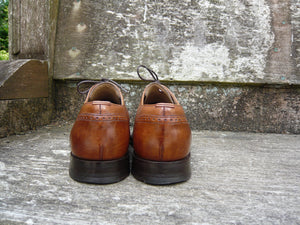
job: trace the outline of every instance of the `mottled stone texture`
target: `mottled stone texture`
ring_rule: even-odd
[[[292,43],[291,54],[293,58],[294,69],[294,73],[296,74],[298,81],[300,78],[300,5],[299,0],[292,0],[290,4],[290,8],[291,12],[290,16],[292,31],[292,38],[291,36]]]
[[[39,1],[33,0],[9,0],[9,45],[10,61],[5,63],[6,70],[0,70],[0,86],[8,87],[9,79],[13,79],[15,81],[10,83],[10,88],[6,89],[11,95],[4,96],[1,91],[1,96],[0,107],[0,137],[18,133],[31,129],[35,129],[40,126],[45,125],[50,123],[54,106],[52,88],[53,90],[53,64],[55,36],[59,0],[43,0]],[[31,67],[30,63],[39,61],[31,59],[44,59],[42,62],[45,67],[43,74]],[[42,96],[39,92],[35,93],[37,89],[44,89]],[[43,85],[38,81],[43,78]],[[15,99],[17,92],[20,99]],[[24,71],[24,64],[28,65]],[[28,94],[31,89],[32,93]]]
[[[10,59],[28,59],[32,58],[39,59],[47,59],[48,47],[48,30],[49,0],[42,0],[38,1],[34,0],[28,0],[24,1],[18,0],[10,0],[10,43]]]
[[[218,130],[244,131],[259,132],[294,133],[300,133],[300,87],[290,87],[292,86],[282,87],[242,86],[234,85],[226,85],[200,84],[196,85],[180,84],[166,84],[172,90],[184,108],[192,129],[199,130],[205,129]],[[71,81],[65,82],[57,80],[55,89],[57,118],[64,120],[69,120],[74,121],[85,97],[76,92],[76,83]],[[131,124],[133,124],[135,115],[145,84],[137,83],[130,84],[125,83],[121,85],[130,91],[128,93],[124,93],[126,105],[130,113],[131,119]]]
[[[297,1],[256,0],[252,1],[228,0],[208,0],[200,1],[194,0],[172,1],[141,1],[133,0],[122,2],[116,0],[108,1],[95,1],[91,0],[79,1],[61,0],[59,12],[55,60],[55,78],[60,79],[98,78],[99,74],[108,78],[133,80],[137,79],[134,72],[137,65],[142,64],[150,65],[153,69],[160,72],[161,78],[165,80],[194,81],[220,81],[244,83],[300,83],[298,51],[299,47],[299,19],[299,9]]]
[[[300,41],[300,10],[298,1],[256,0],[252,1],[228,0],[139,1],[133,0],[122,2],[114,0],[101,2],[92,0],[78,1],[61,0],[58,19],[57,39],[55,47],[54,76],[57,80],[56,93],[57,118],[74,119],[79,109],[83,99],[75,93],[75,84],[72,80],[110,78],[121,81],[131,90],[129,94],[125,94],[132,124],[144,85],[137,83],[136,68],[138,64],[145,64],[157,71],[161,80],[169,82],[171,90],[177,95],[185,110],[193,129],[202,129],[248,131],[261,132],[300,133],[300,93],[299,89],[300,79],[299,67]],[[69,80],[64,83],[58,80]]]
[[[300,39],[300,9],[298,0],[242,0],[224,0],[140,1],[136,0],[122,1],[113,0],[107,1],[85,0],[54,0],[32,1],[10,0],[10,55],[15,59],[35,57],[48,60],[49,86],[49,104],[54,97],[58,119],[75,119],[83,99],[75,93],[75,80],[109,78],[123,82],[132,92],[125,94],[127,104],[130,111],[132,124],[144,85],[137,83],[136,68],[138,64],[145,64],[158,72],[160,79],[170,84],[171,90],[175,92],[185,109],[193,129],[205,129],[268,132],[286,132],[299,133]],[[52,93],[52,76],[56,79],[56,92]],[[11,119],[7,124],[17,127]],[[17,112],[18,107],[9,111]],[[38,106],[34,111],[45,106]],[[10,102],[2,102],[3,106]]]
[[[147,185],[134,179],[131,175],[121,182],[109,185],[94,185],[79,183],[71,179],[68,173],[70,152],[69,137],[71,126],[61,122],[60,126],[47,126],[34,132],[0,139],[0,224],[9,225],[32,224],[51,225],[55,224],[72,225],[175,225],[227,224],[241,225],[274,224],[295,225],[300,223],[300,210],[299,205],[300,187],[300,140],[299,135],[263,134],[203,131],[199,132],[193,131],[191,150],[191,160],[192,178],[187,182],[176,185],[161,186]]]
[[[0,62],[0,134],[0,138],[5,136],[22,132],[31,129],[35,129],[39,126],[45,125],[50,123],[54,106],[50,95],[52,87],[49,85],[48,64],[46,61],[34,60],[27,59],[29,60],[16,60],[4,62]]]
[[[18,134],[28,130],[32,130],[37,128],[37,127],[49,124],[52,118],[53,106],[49,102],[49,98],[33,98],[31,99],[26,99],[4,100],[0,100],[0,125],[1,123],[0,130],[0,138],[13,134]]]
[[[56,34],[56,27],[59,4],[59,0],[28,0],[24,1],[20,0],[9,0],[9,52],[11,60],[22,59],[35,59],[50,60],[49,64],[53,64],[55,38]]]

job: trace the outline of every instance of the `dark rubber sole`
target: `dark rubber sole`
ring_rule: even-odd
[[[189,180],[191,176],[190,159],[190,154],[181,160],[165,162],[159,161],[153,161],[144,159],[138,156],[133,153],[132,164],[132,175],[138,180],[148,184],[159,185],[165,185],[178,183],[183,182]]]
[[[130,171],[129,157],[127,153],[123,158],[112,160],[99,161],[95,160],[87,160],[79,158],[75,156],[71,153],[69,172],[70,177],[75,180],[79,182],[98,184],[106,184],[115,183],[120,181],[124,179],[129,175]]]

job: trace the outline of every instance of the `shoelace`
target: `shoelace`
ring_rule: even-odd
[[[159,78],[158,80],[158,76],[154,71],[143,65],[139,65],[137,68],[137,73],[140,79],[146,81],[156,82],[160,83]],[[146,79],[140,75],[140,68],[143,68],[147,70],[153,78],[153,80],[151,79]]]
[[[122,90],[126,92],[127,92],[129,91],[121,86],[121,85],[114,81],[109,79],[103,78],[99,81],[91,80],[84,80],[78,83],[77,84],[77,92],[81,94],[85,94],[88,93],[91,87],[90,87],[87,89],[82,91],[81,92],[80,87],[82,84],[86,84],[89,83],[94,85],[95,84],[99,84],[105,82],[109,82],[114,84]]]
[[[158,76],[154,71],[147,67],[143,65],[139,65],[137,68],[137,73],[140,79],[145,81],[156,82],[160,83]],[[110,79],[103,78],[99,81],[91,80],[84,80],[78,83],[77,84],[77,92],[81,94],[85,94],[88,93],[91,87],[90,87],[87,89],[82,91],[80,88],[81,85],[89,83],[90,84],[99,84],[105,82],[109,82],[114,84],[120,88],[122,90],[126,92],[128,92],[129,91],[121,86],[121,85],[114,81]],[[153,78],[154,79],[146,79],[140,75],[140,68],[143,68],[147,70]]]

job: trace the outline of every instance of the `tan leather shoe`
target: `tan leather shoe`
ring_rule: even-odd
[[[108,80],[103,80],[102,82],[98,82],[89,89],[86,99],[79,113],[71,131],[70,136],[71,150],[72,148],[69,172],[72,179],[80,182],[104,184],[117,182],[127,177],[130,172],[128,152],[128,148],[130,135],[129,124],[129,115],[124,103],[123,97],[119,87],[115,82]],[[94,81],[83,81],[78,84],[77,88],[84,83],[89,83]],[[88,91],[82,92],[79,93],[85,93]]]
[[[146,86],[141,99],[139,107],[136,114],[133,135],[133,140],[134,150],[132,166],[132,173],[135,178],[146,183],[159,185],[176,183],[185,181],[189,179],[191,175],[190,162],[190,157],[191,131],[183,109],[172,92],[166,87],[159,83],[156,73],[145,66],[139,66],[137,71],[140,78],[146,80],[140,76],[139,69],[144,67],[151,74],[155,81]]]

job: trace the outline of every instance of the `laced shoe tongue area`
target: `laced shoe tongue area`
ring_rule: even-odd
[[[107,101],[116,104],[121,104],[121,97],[119,92],[118,91],[112,84],[108,83],[102,83],[96,86],[92,89],[88,99],[89,102],[94,101]]]
[[[166,103],[170,103],[174,104],[174,101],[169,93],[165,90],[157,85],[153,85],[149,87],[147,91],[146,89],[144,100],[144,104],[149,104]]]

